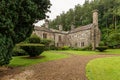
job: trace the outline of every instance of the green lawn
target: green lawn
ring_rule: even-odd
[[[70,57],[68,55],[64,54],[58,54],[54,53],[51,51],[46,51],[41,54],[42,57],[37,59],[33,59],[25,58],[28,56],[23,56],[13,57],[13,58],[10,63],[9,66],[27,66],[38,63],[45,62],[58,59]]]
[[[59,52],[63,52],[66,53],[64,52],[72,54],[84,55],[88,55],[101,54],[120,54],[120,49],[109,49],[104,52],[94,51],[78,51],[72,50],[60,51],[56,51]]]
[[[99,58],[91,61],[87,64],[86,69],[86,74],[89,80],[120,80],[120,57],[112,57],[110,58]]]
[[[110,49],[104,52],[92,51],[77,51],[73,50],[59,51],[46,51],[40,55],[44,57],[37,59],[28,59],[24,57],[26,56],[22,56],[14,57],[13,58],[10,63],[9,66],[26,66],[38,63],[42,62],[51,61],[49,60],[54,60],[58,59],[65,58],[69,57],[69,55],[63,54],[60,53],[67,53],[81,55],[87,55],[102,54],[120,54],[120,49]],[[59,53],[61,54],[58,54]]]

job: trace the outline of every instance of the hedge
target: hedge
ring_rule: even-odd
[[[40,55],[44,50],[45,46],[42,44],[34,44],[28,43],[26,44],[20,44],[20,47],[28,53],[30,57],[36,57]]]

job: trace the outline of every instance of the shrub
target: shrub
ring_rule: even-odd
[[[79,48],[71,48],[72,50],[81,51],[83,49]]]
[[[105,46],[105,43],[102,41],[100,41],[99,46]]]
[[[57,48],[55,45],[50,45],[49,50],[58,50],[58,46]]]
[[[92,50],[92,45],[88,45],[90,46],[87,46],[83,48],[80,49],[83,51],[88,51]]]
[[[63,50],[69,50],[71,48],[68,46],[64,46],[60,48]]]
[[[41,40],[40,44],[44,44],[45,46],[45,50],[50,50],[50,44],[52,41],[48,39],[41,39]]]
[[[52,41],[48,39],[42,39],[40,43],[48,46]]]
[[[105,51],[107,48],[107,46],[100,46],[95,48],[101,52]]]
[[[36,57],[40,55],[44,50],[44,47],[46,47],[42,44],[21,44],[20,47],[28,53],[30,57]]]
[[[28,40],[29,43],[40,43],[41,41],[39,37],[35,34],[32,34]]]
[[[28,54],[22,49],[18,46],[15,46],[12,52],[12,56],[23,56]]]

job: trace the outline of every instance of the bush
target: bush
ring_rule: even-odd
[[[100,41],[99,46],[105,46],[105,43],[102,41]]]
[[[63,50],[69,50],[71,48],[68,46],[64,46],[60,48]]]
[[[58,50],[58,46],[57,48],[55,45],[50,45],[49,50]]]
[[[71,48],[72,50],[81,51],[83,49],[81,48]]]
[[[83,51],[88,51],[92,50],[92,45],[88,45],[90,46],[87,46],[83,48],[80,49]]]
[[[101,52],[105,51],[107,48],[107,46],[100,46],[95,48]]]
[[[18,46],[15,46],[12,52],[12,56],[23,56],[28,54],[22,49]]]
[[[40,43],[48,46],[52,41],[48,39],[42,39]]]
[[[44,47],[46,47],[42,44],[21,44],[20,47],[28,53],[30,57],[36,57],[40,55],[44,50]]]
[[[41,40],[36,34],[32,34],[28,40],[29,43],[40,43],[41,41]]]

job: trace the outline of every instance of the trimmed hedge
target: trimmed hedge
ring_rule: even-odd
[[[27,44],[21,44],[20,47],[28,53],[30,57],[36,57],[40,55],[44,50],[45,46],[42,44],[33,44],[29,43]]]
[[[107,48],[107,46],[100,46],[95,48],[101,52],[105,51]]]
[[[12,52],[12,56],[23,56],[28,54],[22,49],[18,46],[15,46]]]
[[[29,43],[40,43],[41,41],[41,40],[36,34],[32,34],[28,40]]]

